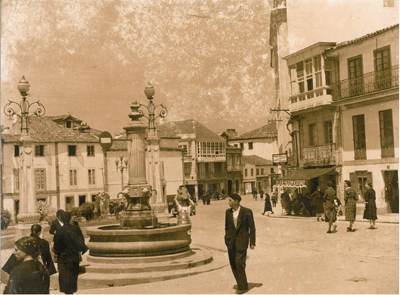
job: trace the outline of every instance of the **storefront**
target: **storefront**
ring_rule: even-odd
[[[336,170],[336,166],[332,167],[324,168],[301,168],[293,171],[286,176],[278,178],[275,186],[281,188],[298,189],[300,193],[305,194],[309,193],[310,194],[315,191],[318,186],[320,186],[323,192],[326,188],[326,184],[329,180],[335,183],[337,174]]]

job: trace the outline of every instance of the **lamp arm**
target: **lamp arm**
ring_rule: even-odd
[[[138,111],[141,115],[141,116],[145,118],[149,121],[150,120],[148,116],[145,115],[143,111],[139,109]],[[145,107],[147,108],[146,105]],[[143,104],[142,106],[144,106]]]
[[[38,102],[29,103],[28,106],[28,111],[30,107],[36,104],[37,104],[37,109],[30,115],[27,117],[29,118],[33,116],[41,117],[42,116],[45,114],[45,107],[39,102],[41,101],[36,101]]]
[[[157,106],[156,105],[155,110],[159,107],[163,108],[161,109],[159,114],[153,119],[155,119],[160,118],[158,117],[164,118],[168,115],[168,111],[166,107],[162,104]]]
[[[10,105],[14,104],[18,106],[20,110],[22,110],[21,105],[13,101],[10,101],[10,99],[6,105],[5,104],[4,111],[5,115],[11,117],[14,115],[16,115],[20,118],[22,118],[22,116],[16,112],[12,106]]]

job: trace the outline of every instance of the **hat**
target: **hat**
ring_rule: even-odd
[[[234,194],[230,196],[231,199],[236,200],[239,202],[241,201],[241,199],[240,195],[236,194]]]
[[[343,181],[345,182],[348,187],[351,187],[351,182],[348,180]]]
[[[328,181],[327,184],[328,187],[333,187],[334,185],[332,181]]]
[[[38,241],[35,237],[23,237],[15,242],[15,246],[20,250],[28,255],[32,256],[36,256],[39,252],[39,248]]]

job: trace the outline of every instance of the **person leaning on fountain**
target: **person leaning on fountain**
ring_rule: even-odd
[[[174,201],[176,205],[178,213],[178,219],[177,224],[185,224],[190,223],[189,217],[192,205],[193,206],[195,206],[194,202],[190,199],[190,195],[188,192],[186,187],[182,185],[178,189]]]

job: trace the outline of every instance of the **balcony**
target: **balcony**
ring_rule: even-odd
[[[322,105],[330,104],[332,101],[332,97],[330,94],[330,88],[326,86],[323,86],[310,91],[305,92],[291,96],[290,97],[290,103],[289,108],[290,112],[293,112],[316,107]]]
[[[363,76],[355,78],[342,80],[331,85],[332,93],[332,97],[334,101],[336,101],[347,98],[375,92],[397,87],[399,86],[399,64],[386,70],[375,72],[371,72],[363,75]]]
[[[227,171],[229,172],[236,171],[240,171],[242,170],[242,166],[240,165],[227,165]]]
[[[183,154],[183,158],[185,163],[188,162],[192,162],[192,155],[188,154],[184,153],[186,154]]]
[[[309,147],[301,148],[301,166],[319,166],[336,165],[335,150],[336,152],[335,144],[331,144],[327,145]]]

